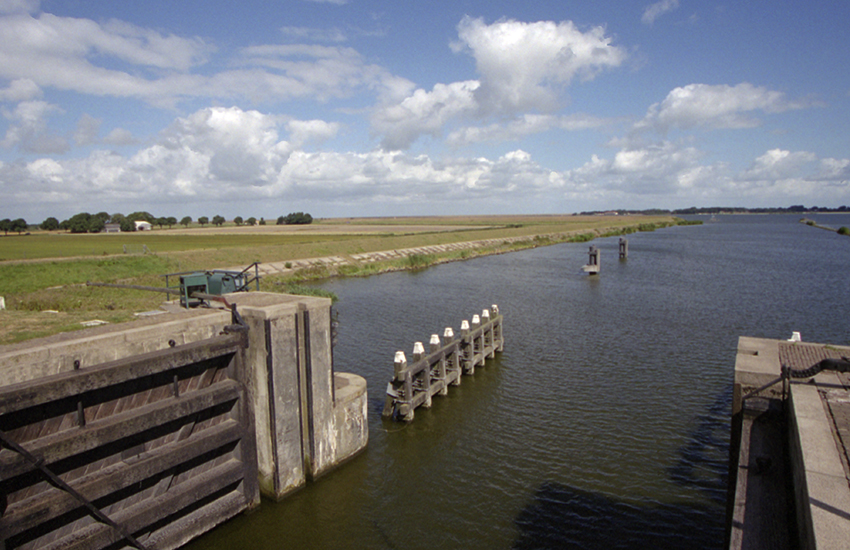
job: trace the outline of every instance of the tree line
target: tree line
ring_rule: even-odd
[[[176,217],[156,217],[146,211],[132,213],[126,216],[120,213],[111,214],[104,212],[93,214],[85,212],[80,213],[60,222],[56,217],[47,217],[38,227],[43,230],[50,231],[62,230],[74,233],[96,233],[103,232],[108,224],[114,224],[120,227],[121,232],[136,232],[137,226],[136,222],[144,221],[154,226],[171,228],[178,224],[188,227],[191,223],[196,223],[202,226],[209,224],[220,227],[228,221],[222,216],[216,215],[211,218],[204,216],[199,217],[196,222],[191,216],[186,216],[178,221]],[[22,218],[12,220],[7,218],[0,221],[0,229],[6,236],[10,232],[16,232],[20,234],[28,230],[29,224]],[[301,212],[296,212],[277,218],[277,225],[292,224],[310,224],[313,220],[312,215]],[[266,220],[261,217],[258,221],[254,216],[244,219],[240,216],[236,216],[233,221],[237,225],[266,225]]]

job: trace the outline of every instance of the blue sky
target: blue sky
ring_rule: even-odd
[[[0,0],[0,218],[22,217],[35,224],[52,215],[62,220],[76,213],[149,211],[158,216],[276,217],[294,211],[309,211],[314,217],[566,213],[588,210],[737,206],[850,205],[850,2],[834,1],[737,2],[680,0],[640,1],[482,1],[382,2],[374,0],[202,1]]]

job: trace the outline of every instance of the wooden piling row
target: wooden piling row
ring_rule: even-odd
[[[431,335],[428,353],[421,342],[414,343],[412,360],[409,364],[403,351],[396,352],[394,362],[394,376],[388,384],[386,401],[382,416],[408,422],[413,420],[415,408],[422,406],[430,408],[433,395],[447,395],[449,385],[461,385],[461,375],[473,375],[477,366],[483,366],[487,358],[493,358],[496,352],[503,351],[502,317],[496,304],[489,309],[483,310],[481,315],[473,315],[471,323],[466,319],[461,323],[460,333],[457,337],[451,327],[445,328],[442,341],[438,334]]]

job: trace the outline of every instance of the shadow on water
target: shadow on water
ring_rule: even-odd
[[[537,490],[532,501],[518,516],[515,521],[519,534],[513,546],[514,550],[585,549],[637,549],[648,548],[702,549],[712,546],[705,540],[695,540],[694,533],[705,532],[706,518],[716,513],[712,506],[660,504],[652,506],[637,506],[617,501],[599,493],[593,493],[557,483],[546,482]],[[718,545],[723,541],[721,536]]]
[[[678,451],[678,460],[668,471],[671,480],[680,486],[698,489],[708,499],[719,504],[725,504],[727,495],[731,402],[732,402],[732,388],[728,387],[719,394],[706,413],[697,417],[697,424],[684,445]]]
[[[679,486],[697,489],[707,500],[706,504],[665,504],[651,503],[637,505],[617,500],[598,492],[590,492],[554,482],[545,482],[536,492],[531,501],[514,520],[519,533],[513,550],[584,549],[636,549],[651,548],[702,549],[721,546],[724,538],[724,507],[727,494],[731,387],[720,393],[705,413],[697,417],[696,425],[686,443],[679,449],[677,462],[668,469],[670,480]]]

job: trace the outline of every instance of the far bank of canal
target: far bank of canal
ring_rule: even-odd
[[[590,278],[579,270],[587,259],[587,243],[569,243],[360,279],[329,280],[320,286],[338,295],[339,335],[334,353],[337,369],[364,375],[370,387],[370,442],[366,453],[281,503],[265,502],[257,513],[235,519],[191,544],[189,548],[567,548],[719,548],[723,543],[732,370],[739,335],[785,339],[798,330],[806,341],[850,343],[850,329],[839,312],[850,302],[850,238],[812,229],[791,216],[733,215],[694,227],[675,227],[629,236],[629,259],[617,260],[617,236],[595,240],[601,252],[601,276]],[[505,351],[428,409],[419,411],[410,426],[381,420],[380,412],[395,353],[466,317],[496,303],[505,317]],[[825,225],[850,226],[850,215],[809,216]]]

